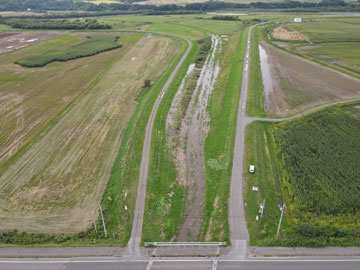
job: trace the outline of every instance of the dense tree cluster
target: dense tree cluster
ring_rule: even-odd
[[[241,19],[237,16],[233,16],[221,15],[217,15],[219,16],[214,16],[210,19],[215,20],[227,20],[234,21],[238,21]]]
[[[14,28],[21,29],[71,29],[75,30],[98,29],[111,29],[111,25],[99,24],[97,20],[92,20],[87,19],[83,22],[76,20],[72,21],[64,19],[45,19],[23,18],[0,18],[0,23],[8,25]]]
[[[122,3],[100,4],[98,5],[87,2],[71,0],[0,0],[0,11],[25,11],[29,9],[33,11],[73,11],[80,10],[87,11],[106,12],[123,11],[135,13],[163,14],[166,13],[182,13],[191,11],[192,13],[218,10],[235,9],[296,9],[319,10],[336,10],[340,11],[346,8],[354,11],[359,9],[359,4],[351,3],[346,3],[342,0],[323,0],[319,3],[313,2],[286,1],[276,2],[257,2],[246,4],[218,2],[190,3],[183,6],[172,4],[155,6],[157,5],[142,5],[132,4],[141,0],[121,0]]]

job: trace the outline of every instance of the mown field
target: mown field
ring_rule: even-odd
[[[123,48],[97,55],[86,59],[86,67],[103,54],[112,54],[113,58],[107,59],[107,67],[100,69],[98,64],[95,69],[101,71],[76,99],[51,118],[49,123],[40,130],[41,133],[35,136],[11,158],[3,164],[0,179],[1,191],[0,210],[2,230],[18,229],[20,231],[54,234],[83,232],[89,230],[93,220],[98,218],[98,207],[121,144],[122,135],[137,106],[136,100],[143,92],[144,78],[156,82],[176,54],[179,48],[179,42],[163,37],[142,38],[141,34],[126,34],[119,39],[124,44]],[[65,63],[53,63],[41,69],[42,73],[60,66],[64,67],[85,59],[83,58]],[[123,241],[128,236],[118,235],[123,228],[116,228],[108,232],[118,241]],[[85,72],[77,65],[73,65],[69,72],[79,69],[80,74]],[[40,105],[49,100],[46,96],[35,103]],[[127,196],[123,194],[128,201],[134,201],[130,190]],[[48,93],[54,90],[49,87],[42,91]],[[129,202],[129,212],[134,210],[130,208],[134,203]],[[107,200],[114,200],[109,193]],[[48,81],[59,79],[50,77]],[[31,81],[38,86],[38,81]],[[109,212],[104,212],[106,219]],[[31,46],[23,51],[31,50]],[[79,79],[79,75],[74,80]]]

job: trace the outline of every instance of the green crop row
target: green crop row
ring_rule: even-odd
[[[316,215],[334,215],[348,213],[354,214],[360,210],[360,202],[357,197],[360,186],[358,179],[360,172],[360,167],[358,163],[360,156],[360,142],[358,138],[360,130],[360,117],[335,107],[289,122],[282,123],[274,127],[274,138],[279,151],[277,158],[281,163],[283,180],[288,198],[300,212],[309,212]]]
[[[63,50],[59,49],[54,49],[40,52],[36,54],[30,55],[16,61],[15,63],[25,67],[41,67],[55,61],[67,61],[72,60],[78,58],[91,56],[105,51],[111,50],[122,47],[122,44],[117,43],[118,37],[109,35],[102,35],[100,36],[89,36],[86,41],[80,43],[72,46]]]

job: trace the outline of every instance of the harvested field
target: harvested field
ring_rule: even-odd
[[[0,32],[0,55],[17,49],[23,48],[38,42],[57,36],[61,34],[60,32]]]
[[[307,38],[305,35],[299,32],[294,30],[287,26],[279,26],[273,30],[272,35],[275,39],[286,40],[306,40]]]
[[[16,229],[20,231],[50,233],[75,233],[88,229],[93,219],[98,219],[98,207],[114,161],[119,149],[123,131],[136,107],[136,98],[141,91],[145,79],[156,80],[162,73],[179,48],[179,44],[171,39],[159,37],[154,37],[150,39],[141,38],[132,48],[128,45],[123,48],[97,55],[87,59],[84,69],[105,54],[115,55],[123,52],[127,53],[120,59],[112,65],[111,58],[107,59],[108,69],[96,82],[91,85],[91,90],[83,93],[61,118],[49,125],[32,144],[18,155],[16,159],[2,168],[2,173],[0,177],[0,230],[7,230]],[[54,89],[49,86],[43,89],[45,97],[29,101],[27,107],[35,106],[36,111],[41,111],[40,115],[47,115],[40,105],[51,99]],[[77,66],[85,59],[79,59],[68,63],[78,63],[72,66],[71,74],[75,77],[72,82],[77,81],[80,76],[86,72]],[[21,101],[30,99],[25,92],[21,98],[13,97],[9,104],[17,104]],[[67,98],[75,89],[69,87],[68,92],[62,99],[57,97],[52,105]],[[56,62],[41,70],[45,71],[58,66]],[[12,121],[21,126],[22,119],[19,115],[20,120]],[[9,112],[13,112],[19,105],[13,105]],[[97,65],[96,70],[107,70]],[[39,81],[34,80],[33,85],[39,85]],[[16,111],[12,116],[16,119],[17,115]],[[0,123],[6,123],[6,117]],[[132,43],[137,42],[138,36]],[[79,70],[79,75],[74,71]],[[55,81],[60,80],[55,77]]]
[[[266,97],[267,109],[267,113],[274,116],[283,116],[290,115],[314,106],[324,103],[353,98],[360,96],[360,80],[351,77],[323,66],[293,55],[282,50],[275,48],[268,44],[262,42],[261,45],[264,49],[268,57],[273,83],[273,89],[268,90]]]

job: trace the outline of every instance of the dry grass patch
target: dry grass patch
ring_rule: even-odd
[[[287,26],[279,26],[273,30],[272,35],[274,38],[282,40],[307,40],[307,37],[303,34],[299,32],[294,30]]]
[[[120,147],[121,135],[136,107],[135,100],[141,90],[145,79],[156,80],[162,73],[179,48],[179,44],[171,39],[159,37],[154,37],[150,39],[142,38],[119,60],[102,76],[100,80],[75,103],[64,116],[60,119],[0,175],[0,230],[18,229],[18,231],[52,233],[73,233],[85,230],[89,228],[93,219],[97,219],[98,213],[98,207],[114,161]],[[52,98],[48,89],[46,98],[37,100],[35,105],[44,103],[48,98]],[[78,69],[74,66],[70,73]]]

